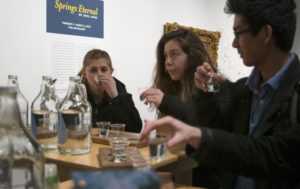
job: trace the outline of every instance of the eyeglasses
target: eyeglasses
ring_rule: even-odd
[[[247,29],[242,31],[236,32],[234,32],[235,39],[239,40],[239,36],[244,33],[251,32],[251,30],[249,29]]]

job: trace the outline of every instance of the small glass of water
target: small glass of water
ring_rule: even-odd
[[[151,89],[151,87],[138,87],[138,93],[140,101],[145,105],[144,102],[145,100],[142,95],[146,90]],[[152,102],[151,104],[150,102],[146,105],[147,109],[151,110]]]
[[[57,189],[58,187],[58,179],[57,168],[56,164],[50,163],[46,163],[45,166],[45,181],[46,189]]]
[[[96,122],[96,123],[98,130],[98,135],[104,137],[108,137],[109,133],[109,129],[111,124],[110,122]]]
[[[112,151],[113,161],[116,163],[120,163],[126,161],[127,156],[126,151],[126,147],[127,147],[129,143],[125,137],[111,137],[109,140],[112,147]]]
[[[219,92],[221,87],[220,81],[219,83],[215,78],[218,77],[222,76],[224,79],[225,75],[223,73],[223,69],[218,69],[216,73],[212,73],[210,78],[209,81],[210,81],[209,84],[205,85],[207,86],[207,91],[209,92],[216,93],[214,92]]]
[[[125,128],[126,125],[124,124],[117,123],[115,124],[111,124],[111,130],[115,135],[115,136],[119,137],[123,136],[123,135]]]
[[[130,157],[130,159],[132,162],[133,168],[136,170],[150,170],[151,168],[151,158],[149,156],[145,156],[138,154],[140,155],[134,155]]]
[[[212,74],[209,80],[210,82],[211,83],[207,84],[207,91],[210,92],[219,92],[220,88],[220,83],[215,80],[214,80],[213,76],[214,78],[213,74]]]
[[[165,135],[157,134],[155,135],[150,137],[149,140],[149,149],[150,157],[152,161],[160,161],[165,159],[166,151],[167,151],[166,140],[167,140]]]

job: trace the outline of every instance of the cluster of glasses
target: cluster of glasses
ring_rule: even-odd
[[[125,137],[110,137],[109,140],[112,150],[113,162],[118,163],[122,163],[128,161],[132,163],[134,169],[137,170],[150,170],[152,161],[151,157],[148,155],[142,155],[136,147],[131,147],[130,148],[128,139]]]
[[[119,123],[111,124],[111,122],[96,122],[96,125],[98,129],[98,136],[102,137],[117,136],[122,136],[124,132],[125,128],[126,125],[124,124]]]
[[[138,170],[151,169],[151,163],[155,161],[155,162],[160,161],[165,159],[167,149],[166,142],[166,136],[159,134],[152,135],[149,139],[149,155],[141,155],[136,147],[129,147],[129,141],[124,134],[125,124],[112,124],[109,122],[98,122],[96,123],[98,130],[98,136],[104,137],[108,138],[112,151],[113,163],[120,163],[128,161],[128,160],[132,162],[134,168]]]
[[[98,136],[103,137],[105,137],[109,139],[109,144],[110,144],[112,148],[112,152],[113,160],[116,164],[117,163],[125,162],[127,157],[126,149],[129,144],[129,143],[126,137],[123,136],[123,135],[125,128],[125,126],[127,125],[118,123],[112,124],[109,122],[96,122],[96,125],[98,129]]]

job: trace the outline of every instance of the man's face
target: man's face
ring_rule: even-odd
[[[248,23],[245,20],[243,15],[237,14],[236,13],[234,20],[233,30],[234,30],[235,37],[233,41],[232,46],[237,49],[238,53],[239,53],[241,58],[243,59],[244,65],[249,66],[258,66],[263,63],[263,59],[265,54],[266,54],[266,50],[263,38],[261,37],[262,33],[260,30],[257,35],[254,35],[250,32]]]

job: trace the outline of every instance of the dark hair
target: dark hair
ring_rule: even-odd
[[[197,66],[202,65],[203,61],[212,62],[206,50],[204,45],[198,36],[193,32],[189,30],[185,29],[177,29],[179,30],[167,33],[162,36],[157,46],[156,57],[157,55],[157,60],[154,72],[154,82],[153,87],[160,89],[163,92],[167,94],[172,95],[179,97],[182,101],[187,102],[191,95],[195,87],[193,79]],[[175,39],[180,45],[182,49],[187,55],[187,65],[185,69],[183,79],[183,83],[180,81],[173,81],[170,77],[166,70],[165,65],[165,59],[164,50],[165,44],[169,41]]]
[[[254,36],[257,34],[261,27],[265,25],[269,25],[272,27],[273,35],[279,48],[284,51],[287,52],[291,50],[293,43],[296,27],[296,16],[294,11],[296,7],[294,0],[227,0],[226,5],[224,9],[225,13],[230,14],[240,14],[244,16],[246,20],[245,21],[249,24],[249,28]]]

